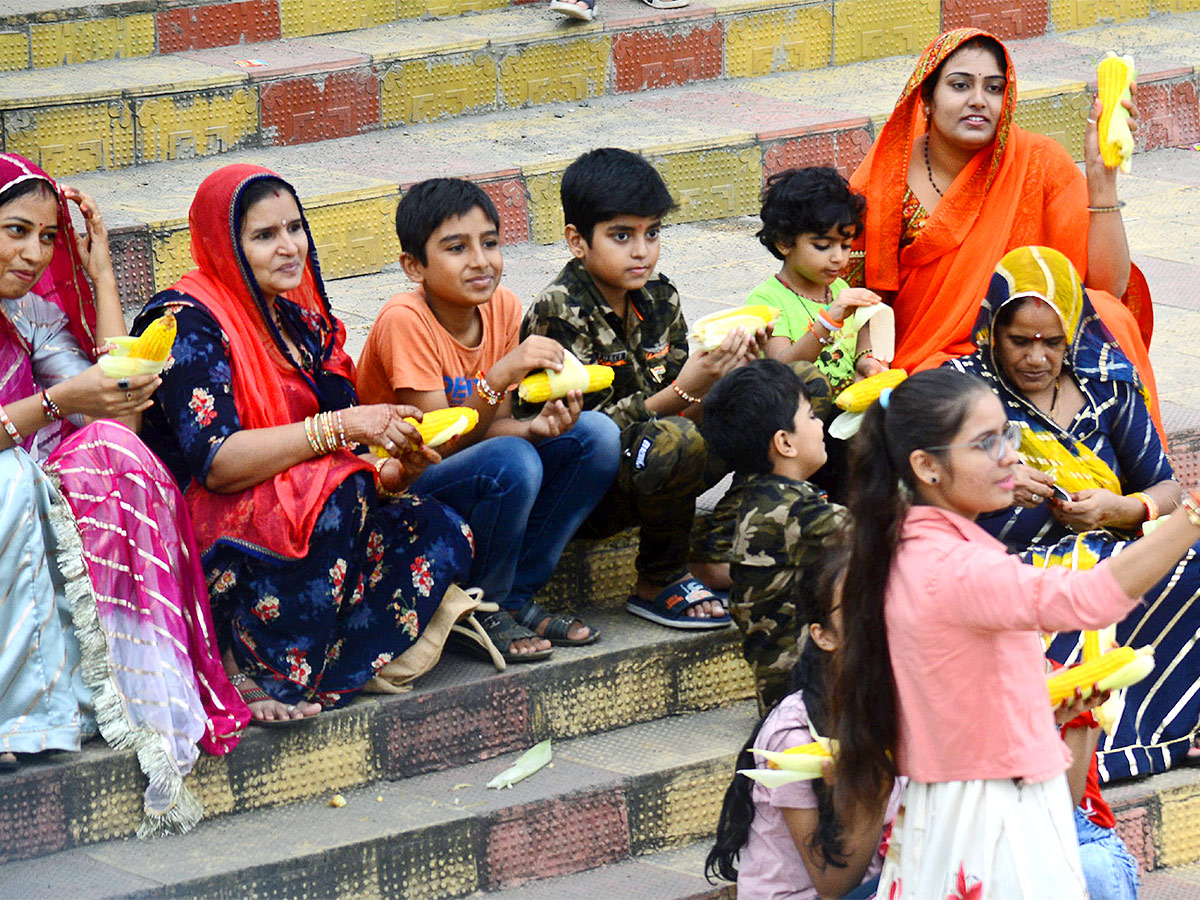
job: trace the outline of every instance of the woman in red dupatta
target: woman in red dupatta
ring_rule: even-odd
[[[108,379],[95,364],[97,341],[126,333],[102,215],[91,198],[69,188],[60,189],[39,167],[16,155],[0,154],[0,469],[4,498],[0,511],[0,759],[11,768],[21,753],[79,749],[81,739],[99,730],[112,747],[133,749],[149,780],[141,835],[186,830],[200,818],[203,808],[182,783],[198,756],[197,745],[219,755],[233,749],[250,713],[226,677],[218,656],[199,556],[179,491],[170,473],[133,433],[158,381],[156,376]],[[86,222],[86,236],[75,238],[68,201],[77,205]]]
[[[1154,380],[1147,350],[1152,329],[1152,311],[1144,277],[1131,265],[1117,198],[1115,170],[1107,168],[1100,157],[1094,105],[1085,135],[1086,178],[1059,143],[1013,124],[1017,85],[1011,60],[1000,41],[977,29],[958,29],[939,36],[923,53],[895,108],[850,184],[867,197],[866,225],[848,281],[880,292],[896,311],[897,344],[894,365],[914,371],[972,352],[971,331],[995,266],[1007,251],[1025,245],[1048,245],[1067,255],[1081,274],[1098,313],[1137,368],[1150,394],[1151,414],[1162,433]]]
[[[415,643],[453,582],[466,578],[471,558],[470,531],[457,515],[435,500],[396,494],[436,457],[403,418],[420,411],[391,404],[357,406],[353,363],[344,350],[345,330],[330,310],[308,224],[293,188],[272,172],[257,166],[232,164],[210,175],[199,187],[190,211],[191,251],[198,268],[153,299],[134,324],[136,332],[170,309],[177,319],[178,338],[146,425],[147,439],[185,486],[229,669],[259,723],[286,722],[348,703],[380,669]],[[381,445],[396,457],[374,463],[352,451],[355,446]]]

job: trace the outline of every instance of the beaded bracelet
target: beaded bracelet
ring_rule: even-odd
[[[1156,520],[1159,516],[1159,512],[1157,504],[1153,497],[1146,493],[1140,491],[1126,495],[1132,498],[1136,498],[1142,504],[1145,509],[1146,515],[1146,522],[1151,522]]]
[[[491,386],[482,370],[476,373],[476,389],[486,402],[488,406],[494,407],[500,404],[504,397],[504,392],[497,390]]]
[[[62,419],[62,415],[60,410],[55,403],[49,396],[47,390],[41,390],[41,399],[45,417],[50,421],[58,421]]]
[[[689,404],[697,404],[702,402],[702,398],[691,395],[678,386],[677,381],[672,381],[670,386],[679,397]]]
[[[832,334],[828,336],[823,336],[817,333],[816,326],[819,324],[817,319],[815,319],[809,324],[808,332],[813,334],[820,345],[825,346],[833,343],[833,339]],[[824,326],[828,331],[828,326]]]
[[[23,440],[22,436],[17,429],[2,406],[0,406],[0,422],[14,445],[18,444]]]
[[[1108,213],[1121,211],[1120,210],[1126,205],[1124,200],[1118,200],[1116,204],[1111,206],[1101,207],[1088,206],[1088,211],[1091,213]]]
[[[344,448],[353,446],[347,441],[345,432],[343,410],[339,409],[335,412],[338,434],[339,445]]]

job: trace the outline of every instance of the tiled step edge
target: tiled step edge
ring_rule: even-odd
[[[6,889],[37,896],[62,896],[67,883],[87,886],[74,896],[193,897],[373,896],[419,898],[460,897],[478,890],[493,891],[580,872],[637,855],[695,843],[711,836],[736,753],[754,721],[753,703],[656,721],[555,744],[553,764],[506,791],[486,790],[483,784],[515,760],[514,756],[345,793],[345,807],[328,806],[332,785],[310,802],[273,810],[257,810],[201,825],[187,835],[165,839],[151,848],[133,841],[115,841],[0,868],[0,879]]]
[[[203,2],[199,0],[119,0],[81,6],[76,0],[65,0],[59,5],[12,3],[0,17],[0,71],[46,67],[75,62],[144,56],[341,32],[384,25],[413,18],[444,17],[507,7],[510,0],[373,0],[352,4],[326,0],[238,0],[231,2]],[[998,3],[945,0],[928,6],[928,14],[936,15],[945,29],[971,24],[997,33],[1003,40],[1043,35],[1052,21],[1057,32],[1092,26],[1106,20],[1129,21],[1140,15],[1175,12],[1197,6],[1187,0],[1157,0],[1140,4],[1079,4],[1064,0],[1022,0],[1017,7]],[[511,0],[511,5],[527,4],[537,0]]]
[[[343,710],[321,713],[313,722],[287,729],[250,728],[234,752],[222,758],[202,755],[187,783],[205,805],[205,819],[307,800],[325,793],[450,768],[527,747],[543,738],[565,739],[737,702],[753,695],[752,679],[734,629],[702,634],[676,632],[636,621],[625,613],[596,611],[587,616],[602,631],[600,642],[588,648],[559,648],[549,662],[513,666],[501,675],[480,663],[450,654],[408,694],[368,696]],[[24,858],[132,835],[140,822],[145,781],[132,754],[89,744],[81,753],[56,755],[51,762],[27,765],[0,781],[0,861]]]
[[[1189,865],[1200,861],[1200,768],[1182,767],[1145,780],[1118,784],[1104,789],[1104,795],[1117,820],[1116,830],[1144,872]]]

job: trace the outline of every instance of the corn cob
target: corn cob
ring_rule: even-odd
[[[1098,94],[1102,104],[1102,109],[1098,122],[1098,131],[1101,155],[1105,164],[1110,168],[1118,166],[1126,173],[1130,172],[1134,143],[1133,136],[1129,124],[1129,114],[1122,101],[1130,99],[1132,83],[1137,74],[1132,58],[1128,56],[1119,57],[1109,51],[1105,59],[1101,60],[1097,67]]]
[[[175,339],[177,326],[175,316],[168,312],[152,322],[130,348],[129,355],[133,357],[158,362],[165,361],[170,353]]]
[[[1116,647],[1115,634],[1115,625],[1111,625],[1105,628],[1094,631],[1084,631],[1081,658],[1082,662],[1088,662],[1098,657],[1103,653]]]
[[[780,752],[752,749],[753,754],[767,759],[767,769],[739,769],[740,773],[771,788],[798,781],[823,777],[823,766],[833,758],[829,750],[819,740]]]
[[[883,389],[896,386],[907,377],[906,370],[898,368],[893,368],[864,379],[851,385],[843,390],[834,401],[839,408],[848,412],[864,412],[879,396]]]
[[[1052,706],[1056,706],[1074,697],[1075,691],[1079,689],[1084,700],[1092,694],[1093,686],[1100,691],[1118,690],[1142,680],[1154,669],[1153,648],[1146,647],[1135,650],[1129,647],[1119,647],[1090,661],[1059,670],[1047,678],[1047,686]]]
[[[118,336],[107,339],[113,348],[97,360],[106,377],[116,378],[147,374],[156,374],[160,372],[169,356],[175,339],[177,326],[174,314],[166,313],[150,324],[140,337]]]
[[[414,417],[408,417],[403,420],[416,428],[420,434],[423,444],[431,448],[435,448],[462,434],[470,431],[478,424],[478,413],[474,409],[466,407],[454,407],[425,412],[420,423]],[[370,450],[376,456],[384,459],[393,455],[381,446],[371,445]]]
[[[690,337],[699,350],[708,351],[717,348],[729,333],[736,328],[740,327],[750,333],[775,322],[779,316],[779,310],[767,304],[753,304],[730,310],[709,314],[694,322]]]
[[[559,390],[552,389],[549,373],[544,370],[529,375],[521,381],[518,387],[518,393],[521,399],[527,402],[536,403],[561,398],[571,389],[560,383]],[[596,365],[583,366],[587,376],[586,387],[575,388],[587,393],[604,389],[612,384],[615,372],[610,366]]]

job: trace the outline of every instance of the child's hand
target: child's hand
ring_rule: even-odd
[[[888,366],[873,356],[861,355],[855,365],[855,382],[883,372],[888,370]]]
[[[527,374],[549,368],[559,373],[562,369],[564,354],[563,346],[551,338],[538,335],[531,335],[493,365],[487,373],[487,379],[492,386],[503,392],[515,387]]]
[[[751,346],[756,345],[757,339],[756,335],[750,335],[740,328],[735,328],[728,333],[720,345],[712,350],[691,355],[681,370],[676,380],[678,387],[687,393],[698,396],[703,396],[719,378],[731,370],[746,363],[750,358]]]
[[[1056,724],[1060,727],[1089,711],[1098,707],[1108,700],[1111,695],[1109,691],[1097,691],[1094,684],[1093,689],[1088,699],[1083,699],[1081,688],[1076,688],[1074,696],[1063,701],[1054,710]]]
[[[529,436],[531,440],[538,441],[563,434],[573,426],[581,414],[583,403],[582,391],[574,390],[568,392],[562,399],[546,402],[537,416],[529,422]]]
[[[746,361],[749,362],[763,357],[766,353],[768,343],[773,335],[773,324],[768,324],[756,330],[747,343],[747,354]]]
[[[871,306],[881,302],[882,298],[877,294],[865,288],[844,288],[830,305],[828,314],[834,321],[845,321],[855,308]]]

